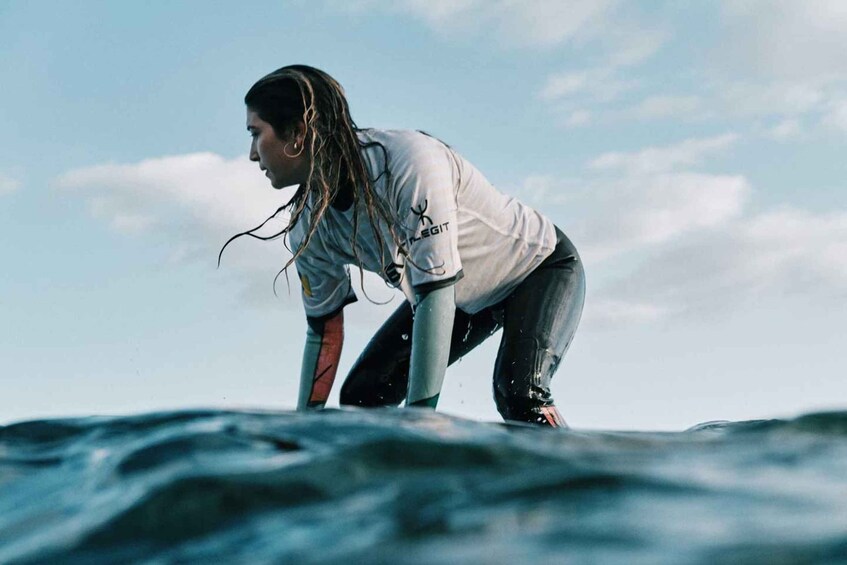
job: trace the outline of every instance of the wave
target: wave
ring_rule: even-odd
[[[426,410],[348,409],[306,413],[197,410],[122,417],[31,421],[0,427],[0,563],[182,562],[413,563],[617,562],[630,563],[770,562],[830,562],[847,557],[847,412],[814,413],[790,420],[703,423],[683,432],[613,432],[541,429],[523,425],[473,422]]]

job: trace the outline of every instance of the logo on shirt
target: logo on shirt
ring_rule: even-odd
[[[422,228],[420,232],[415,235],[410,236],[406,241],[410,246],[419,241],[439,234],[448,231],[449,222],[445,222],[440,224],[435,224],[430,216],[425,214],[428,208],[428,200],[425,199],[424,202],[416,207],[410,207],[411,212],[416,215]]]
[[[392,262],[384,267],[384,273],[387,280],[395,286],[399,286],[401,279],[401,275],[399,271],[398,272],[398,268],[403,266]]]
[[[429,228],[422,229],[418,236],[413,236],[409,237],[407,241],[410,246],[416,242],[422,239],[428,238],[439,234],[448,231],[449,222],[446,222],[439,225],[435,225]]]
[[[429,226],[433,224],[432,219],[428,216],[425,213],[428,207],[428,200],[425,199],[423,205],[418,205],[417,209],[414,207],[410,207],[410,209],[414,214],[418,216],[418,219],[423,226],[427,225],[427,221]]]
[[[311,287],[308,279],[305,275],[301,274],[300,277],[301,283],[303,290],[304,294],[308,297],[312,297],[313,295]]]

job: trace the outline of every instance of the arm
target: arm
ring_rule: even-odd
[[[335,378],[341,354],[344,334],[343,329],[343,309],[325,318],[317,318],[307,317],[308,325],[301,369],[300,386],[297,407],[298,412],[311,408],[321,408],[325,405]]]
[[[406,401],[407,406],[421,406],[436,407],[448,363],[455,310],[455,290],[452,284],[418,296],[418,300],[413,323],[412,346],[409,380],[409,388]]]

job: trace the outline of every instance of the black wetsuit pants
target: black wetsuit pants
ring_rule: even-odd
[[[565,425],[551,420],[558,417],[550,391],[551,379],[573,338],[581,316],[585,293],[584,270],[576,250],[568,238],[557,228],[557,244],[554,250],[504,301],[471,315],[457,309],[453,328],[449,361],[451,365],[502,327],[503,333],[494,369],[494,396],[497,408],[504,419],[552,425]],[[373,407],[400,404],[406,397],[411,352],[413,319],[411,306],[405,301],[378,330],[352,368],[341,389],[340,404]]]

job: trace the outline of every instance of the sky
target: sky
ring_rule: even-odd
[[[342,0],[129,2],[0,0],[0,423],[48,417],[124,414],[170,409],[213,408],[287,410],[295,407],[305,323],[296,280],[271,283],[288,256],[281,242],[237,241],[216,267],[218,249],[230,236],[260,223],[292,194],[271,189],[255,163],[249,162],[243,96],[256,79],[285,64],[304,63],[326,70],[343,85],[358,126],[425,130],[446,141],[477,166],[495,186],[543,212],[569,235],[586,263],[587,297],[580,329],[553,382],[554,398],[570,426],[581,429],[680,430],[705,421],[769,418],[845,408],[847,345],[847,56],[847,3],[837,0],[596,1],[534,0]],[[497,335],[448,370],[438,410],[466,418],[499,422],[491,391]],[[361,299],[345,311],[346,337],[339,376],[328,406],[336,407],[340,382],[368,339],[403,298],[369,276],[364,289],[383,306]]]

